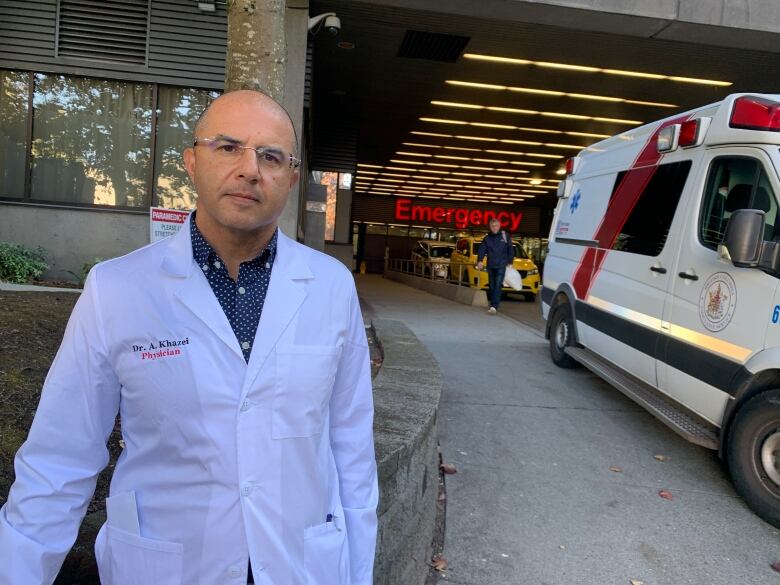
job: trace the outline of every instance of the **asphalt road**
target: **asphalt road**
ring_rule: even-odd
[[[443,582],[465,585],[630,585],[632,580],[648,585],[780,585],[780,575],[769,566],[780,559],[780,532],[755,516],[735,493],[715,453],[687,443],[617,391],[583,369],[565,371],[552,365],[542,333],[506,315],[532,322],[539,304],[504,303],[498,316],[489,316],[484,309],[463,306],[372,275],[357,279],[361,296],[370,302],[379,317],[404,321],[433,353],[443,373],[444,383],[439,419],[440,440],[444,459],[457,467],[459,473],[447,477],[447,512],[444,554],[450,565]],[[661,490],[670,492],[671,501],[658,496]]]

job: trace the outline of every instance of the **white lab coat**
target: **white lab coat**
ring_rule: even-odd
[[[371,585],[375,546],[378,491],[372,433],[373,411],[368,348],[352,275],[342,264],[280,235],[269,288],[248,365],[225,315],[192,254],[189,221],[177,235],[96,267],[91,273],[44,385],[41,401],[28,437],[15,459],[16,480],[0,513],[0,585],[51,585],[74,540],[100,472],[108,462],[106,443],[119,410],[125,447],[114,470],[110,496],[135,494],[139,534],[128,528],[127,507],[103,526],[96,541],[96,554],[103,585],[206,585],[246,583],[247,559],[251,557],[255,583],[266,585]]]

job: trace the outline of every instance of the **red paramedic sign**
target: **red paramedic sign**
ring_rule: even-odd
[[[152,243],[177,233],[185,222],[190,213],[189,211],[184,211],[161,208],[150,208],[150,242]]]
[[[397,199],[395,205],[395,219],[401,221],[444,224],[453,222],[458,229],[465,229],[471,226],[486,226],[492,218],[498,219],[502,226],[513,232],[518,231],[522,218],[522,212],[485,210],[450,207],[419,205],[408,199]]]

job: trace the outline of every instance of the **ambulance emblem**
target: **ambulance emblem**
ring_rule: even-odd
[[[711,331],[716,332],[723,330],[731,322],[736,305],[737,296],[736,285],[733,279],[729,274],[721,272],[712,275],[705,283],[700,297],[699,311],[701,320],[705,328]]]

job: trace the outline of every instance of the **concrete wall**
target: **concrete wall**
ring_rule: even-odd
[[[384,362],[374,382],[375,422],[375,437],[380,489],[378,542],[374,573],[374,585],[424,585],[431,553],[431,544],[435,522],[438,485],[437,417],[442,384],[441,375],[434,357],[407,327],[399,321],[374,320],[373,324],[384,350]]]
[[[68,271],[79,273],[86,262],[91,262],[96,258],[106,259],[120,256],[149,243],[149,214],[96,210],[8,204],[0,204],[0,241],[18,243],[33,248],[40,246],[46,250],[50,269],[43,278],[58,280],[76,280]]]
[[[488,16],[499,20],[536,23],[575,29],[719,46],[779,52],[780,10],[777,0],[484,0],[480,3],[469,0],[450,0],[443,2],[436,0],[354,0],[360,2],[484,18]]]

